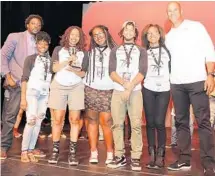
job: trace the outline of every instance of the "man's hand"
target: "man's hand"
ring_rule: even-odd
[[[20,106],[21,109],[25,111],[26,111],[27,107],[27,103],[26,99],[21,99]]]
[[[132,91],[135,86],[134,85],[132,82],[127,82],[127,81],[123,83],[123,87],[127,90]]]
[[[15,87],[16,86],[16,82],[15,82],[9,72],[6,76],[6,81],[8,86],[9,85],[11,87]]]
[[[211,95],[210,94],[214,89],[214,79],[212,75],[208,75],[207,77],[207,81],[206,79],[204,86],[204,90],[205,90],[207,95]]]
[[[122,100],[126,102],[127,101],[128,101],[130,97],[131,91],[127,90],[125,90],[122,95]]]

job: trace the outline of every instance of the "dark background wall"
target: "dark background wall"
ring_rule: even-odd
[[[19,32],[25,30],[24,20],[31,14],[38,14],[43,17],[44,21],[44,25],[43,30],[49,33],[52,38],[52,42],[50,48],[51,53],[53,49],[59,42],[59,36],[62,35],[66,28],[72,25],[76,25],[81,27],[82,21],[82,3],[89,3],[89,1],[78,1],[66,2],[62,1],[48,2],[44,2],[40,1],[36,2],[32,1],[18,2],[9,2],[3,1],[5,2],[1,2],[1,40],[1,47],[9,33],[14,32]]]
[[[1,47],[2,47],[9,33],[16,32],[25,31],[25,19],[31,14],[38,14],[43,17],[44,23],[43,30],[49,33],[52,39],[50,47],[50,53],[52,53],[54,47],[58,45],[60,37],[68,26],[76,25],[81,27],[82,21],[82,7],[83,3],[89,3],[89,1],[74,1],[70,2],[58,1],[53,2],[31,1],[24,1],[26,2],[18,1],[11,2],[7,1],[3,1],[1,4]],[[2,105],[4,90],[1,86],[1,105]],[[1,84],[3,83],[3,79],[1,79]]]

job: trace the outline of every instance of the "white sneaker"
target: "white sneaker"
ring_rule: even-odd
[[[97,150],[95,151],[91,151],[91,155],[89,161],[91,164],[97,164],[98,162],[98,151]]]
[[[107,152],[107,158],[105,162],[106,165],[112,162],[113,158],[113,152]]]
[[[104,141],[104,136],[103,135],[99,135],[99,141]]]

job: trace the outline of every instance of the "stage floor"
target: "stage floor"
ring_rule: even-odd
[[[106,153],[104,143],[104,141],[98,141],[99,160],[99,164],[95,165],[89,164],[89,160],[90,154],[88,142],[86,139],[78,140],[78,156],[80,164],[76,167],[69,166],[67,161],[69,140],[69,129],[68,125],[65,131],[67,135],[67,139],[61,139],[60,148],[60,159],[57,165],[50,165],[47,160],[51,153],[52,146],[52,142],[50,138],[40,139],[38,141],[37,147],[43,150],[48,155],[44,158],[41,158],[38,163],[34,164],[30,163],[22,163],[20,160],[20,147],[22,138],[18,139],[14,139],[13,145],[8,154],[8,159],[1,161],[1,172],[2,176],[97,176],[101,175],[120,176],[165,176],[169,175],[174,176],[185,176],[189,175],[196,176],[202,176],[203,174],[202,168],[200,164],[199,149],[199,142],[197,134],[197,131],[194,132],[194,136],[192,142],[194,150],[192,152],[192,170],[188,172],[175,172],[169,171],[165,168],[160,170],[151,170],[144,167],[148,161],[148,156],[146,138],[145,128],[143,128],[143,138],[144,144],[142,160],[142,172],[137,172],[131,171],[129,162],[130,158],[130,142],[126,139],[126,155],[128,163],[125,167],[118,169],[108,169],[105,164]],[[165,160],[166,166],[175,161],[175,156],[178,152],[177,149],[170,149],[166,148],[166,158]],[[170,141],[170,129],[167,129],[167,145]]]

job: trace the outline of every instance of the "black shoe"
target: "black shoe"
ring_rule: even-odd
[[[131,159],[131,169],[134,171],[141,171],[142,168],[140,164],[140,159]]]
[[[150,169],[156,168],[155,167],[155,163],[156,157],[155,146],[151,146],[149,147],[148,148],[149,153],[150,157],[150,160],[148,164],[145,166]]]
[[[146,168],[150,169],[154,169],[156,166],[155,167],[155,162],[154,161],[150,161],[150,162],[146,164]]]
[[[177,161],[176,162],[172,164],[167,167],[169,171],[170,170],[174,171],[185,170],[190,170],[191,168],[191,167],[190,163]]]
[[[74,142],[70,141],[70,150],[68,158],[68,161],[69,165],[73,166],[77,166],[79,164],[76,154],[77,146],[77,142]]]
[[[165,149],[161,147],[159,149],[158,147],[157,154],[157,155],[155,163],[156,168],[163,168],[164,167],[164,163]]]
[[[77,166],[79,163],[79,162],[75,153],[70,153],[68,157],[68,161],[69,165],[73,166]]]
[[[158,156],[157,156],[155,164],[155,168],[158,169],[163,168],[165,164],[164,163],[164,157]]]
[[[126,159],[124,155],[120,157],[115,156],[112,162],[107,165],[108,168],[112,168],[113,169],[121,167],[126,165]]]
[[[208,169],[204,169],[204,176],[215,176],[215,169],[211,168],[206,168]]]
[[[48,161],[49,164],[57,164],[57,163],[59,159],[59,153],[57,152],[53,152],[51,156]]]

